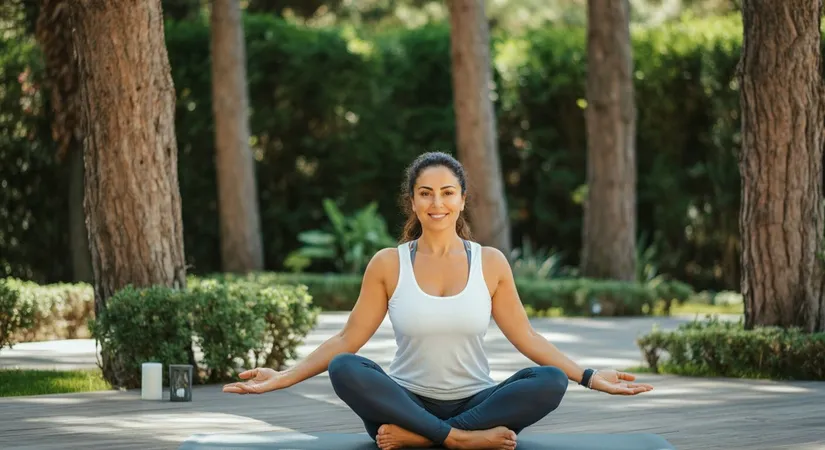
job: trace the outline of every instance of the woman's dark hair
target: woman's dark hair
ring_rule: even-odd
[[[411,241],[420,237],[422,233],[421,224],[412,208],[412,201],[415,183],[422,171],[431,167],[445,167],[451,171],[459,181],[462,195],[467,192],[467,183],[465,170],[461,163],[451,155],[441,152],[428,152],[420,155],[407,167],[400,201],[401,206],[407,216],[407,220],[403,229],[400,241],[402,243]],[[470,228],[463,214],[459,214],[456,225],[456,230],[461,239],[472,240]]]

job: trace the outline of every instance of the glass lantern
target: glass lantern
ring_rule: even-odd
[[[192,399],[192,377],[193,365],[169,365],[169,377],[170,401],[175,402],[190,402]]]

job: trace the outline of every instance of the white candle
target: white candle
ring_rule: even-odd
[[[142,370],[141,398],[144,400],[162,400],[162,363],[142,363]]]

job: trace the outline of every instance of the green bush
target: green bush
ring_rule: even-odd
[[[258,286],[251,283],[227,283],[214,280],[203,280],[196,283],[190,290],[195,308],[194,323],[197,344],[202,351],[206,378],[211,381],[225,380],[236,376],[238,367],[264,366],[278,370],[283,368],[286,361],[296,358],[296,348],[317,322],[319,310],[312,305],[312,300],[305,286],[272,285],[268,287]]]
[[[240,370],[260,365],[280,369],[288,359],[296,358],[296,348],[317,322],[318,309],[313,306],[305,287],[274,285],[263,287],[247,283],[228,283],[215,280],[193,280],[193,284],[185,290],[155,287],[137,289],[132,287],[123,288],[108,300],[106,309],[90,325],[94,337],[100,340],[111,356],[113,384],[124,388],[140,386],[141,364],[149,361],[160,362],[164,365],[190,363],[196,365],[196,382],[215,382],[234,378]]]
[[[12,347],[18,340],[18,335],[21,331],[32,327],[34,320],[35,312],[33,303],[21,297],[19,290],[12,286],[5,279],[0,279],[0,349],[7,347]]]
[[[26,342],[59,339],[69,339],[86,338],[90,336],[87,326],[87,321],[94,313],[94,294],[91,286],[83,283],[74,284],[62,283],[47,285],[39,285],[33,282],[10,278],[2,280],[6,289],[12,291],[18,300],[16,309],[1,309],[2,313],[7,314],[11,310],[13,315],[25,314],[27,326],[18,327],[14,332],[14,340],[18,342]]]
[[[448,24],[393,30],[356,39],[349,30],[304,28],[268,16],[246,16],[247,67],[249,76],[251,145],[256,160],[266,271],[286,271],[288,255],[303,245],[298,238],[303,231],[322,229],[328,222],[321,205],[328,196],[342,211],[356,211],[374,201],[390,235],[398,235],[404,219],[398,211],[397,195],[404,167],[422,151],[455,149]],[[739,196],[736,151],[740,144],[738,87],[734,76],[741,43],[741,20],[725,18],[633,30],[638,112],[639,232],[649,235],[659,257],[655,264],[659,271],[703,290],[738,290],[737,225]],[[493,41],[497,134],[515,243],[526,237],[538,248],[554,248],[571,259],[565,263],[574,266],[581,244],[582,195],[586,190],[586,137],[584,120],[586,61],[585,32],[579,28],[548,27],[518,36],[497,35]],[[42,63],[32,42],[0,41],[0,150],[0,272],[43,283],[70,279],[65,163],[56,163],[49,127],[48,97],[42,89]],[[187,263],[197,275],[221,270],[209,56],[209,26],[205,21],[169,22],[165,34],[176,91],[176,124]],[[319,260],[306,269],[317,272],[335,271],[335,262]]]
[[[674,331],[664,331],[656,329],[636,340],[648,365],[654,373],[668,373],[684,375],[807,380],[825,380],[825,333],[806,333],[798,329],[784,329],[776,327],[757,327],[751,330],[746,330],[741,319],[737,322],[723,321],[714,316],[703,321],[697,320],[681,325]]]
[[[104,370],[104,376],[111,377],[108,381],[115,387],[136,388],[141,385],[141,365],[145,362],[160,362],[166,367],[170,364],[185,364],[191,362],[190,355],[194,333],[193,321],[194,297],[181,290],[158,286],[143,288],[136,288],[129,286],[118,291],[108,299],[105,310],[97,317],[89,321],[89,326],[94,338],[101,342],[101,349],[106,349],[110,373]]]

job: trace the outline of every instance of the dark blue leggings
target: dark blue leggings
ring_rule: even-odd
[[[453,401],[446,401],[431,399],[414,394],[401,386],[386,374],[379,365],[362,356],[346,353],[335,356],[327,368],[335,393],[363,420],[368,434],[375,440],[380,425],[393,424],[427,438],[437,445],[442,445],[452,428],[464,430],[482,430],[504,426],[517,433],[538,421],[557,408],[565,395],[568,384],[567,376],[559,369],[554,367],[533,367],[522,369],[506,380],[470,397]]]

